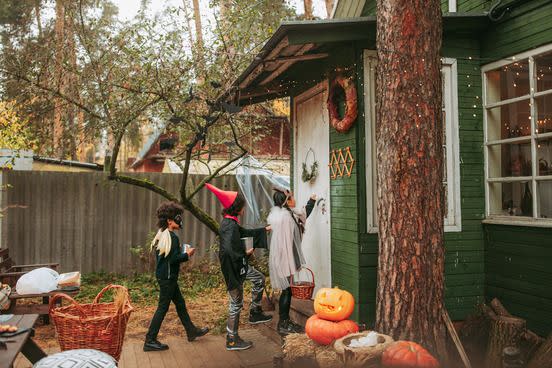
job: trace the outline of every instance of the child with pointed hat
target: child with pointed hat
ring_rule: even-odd
[[[219,235],[220,237],[219,258],[230,299],[229,314],[227,325],[226,350],[245,350],[252,347],[252,343],[241,339],[238,334],[239,318],[243,305],[243,284],[246,279],[253,283],[249,320],[252,325],[272,321],[272,316],[264,314],[261,307],[261,301],[265,285],[265,276],[248,263],[248,258],[253,252],[255,248],[267,248],[267,232],[268,228],[246,229],[240,226],[239,216],[243,215],[245,208],[245,198],[240,193],[233,191],[225,191],[207,183],[206,188],[213,192],[223,206],[223,219],[220,225]],[[245,237],[253,237],[253,249],[246,251],[241,239]]]

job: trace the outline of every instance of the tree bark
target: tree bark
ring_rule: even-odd
[[[529,363],[527,368],[534,368],[549,367],[552,363],[552,332],[545,341],[535,353]]]
[[[65,35],[65,7],[64,0],[56,0],[55,38],[55,68],[54,66],[55,89],[64,94],[65,86],[64,82],[65,82],[63,70]],[[63,120],[63,100],[58,97],[54,97],[53,136],[53,144],[54,154],[56,157],[63,158],[64,154],[63,145],[63,137],[64,133]]]
[[[526,328],[526,324],[525,320],[519,318],[513,317],[499,316],[497,319],[492,321],[486,358],[485,363],[485,367],[490,368],[502,368],[502,356],[504,348],[511,346],[514,347],[518,347]]]
[[[445,345],[446,327],[442,317],[444,306],[444,257],[443,234],[444,206],[442,181],[443,169],[441,92],[440,55],[442,34],[440,0],[379,0],[377,4],[377,46],[379,63],[377,77],[377,163],[379,241],[378,284],[376,304],[376,330],[396,338],[416,341],[444,360],[448,359]]]
[[[327,14],[327,18],[331,18],[332,13],[334,5],[335,0],[325,0],[326,10]]]
[[[37,25],[39,38],[42,38],[43,33],[43,29],[42,25],[41,16],[40,11],[41,13],[41,2],[40,0],[36,0],[35,3],[34,9],[35,11],[35,16],[37,21]]]
[[[312,0],[304,0],[304,11],[305,19],[313,19],[313,7]]]

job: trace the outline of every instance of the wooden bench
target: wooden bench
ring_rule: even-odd
[[[49,303],[50,297],[61,291],[71,296],[77,295],[79,290],[67,292],[62,290],[58,290],[48,293],[20,295],[15,289],[16,283],[20,277],[31,270],[43,267],[47,267],[57,271],[59,263],[51,263],[27,265],[14,265],[13,261],[9,256],[9,249],[0,249],[0,283],[7,284],[12,288],[12,292],[9,297],[11,304],[10,309],[5,313],[22,314],[37,314],[42,315],[45,323],[49,322],[48,314],[49,312]],[[42,304],[32,303],[17,304],[20,301],[33,298],[42,298]]]
[[[37,362],[41,359],[47,356],[45,353],[32,339],[34,332],[33,328],[39,316],[36,314],[29,315],[15,315],[4,324],[15,325],[21,330],[30,329],[27,331],[14,337],[0,338],[0,341],[5,342],[4,348],[0,348],[0,368],[12,368],[16,358],[20,352],[33,364]]]

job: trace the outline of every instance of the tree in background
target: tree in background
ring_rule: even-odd
[[[1,70],[5,85],[17,86],[22,93],[13,88],[10,92],[22,102],[33,97],[57,102],[49,105],[50,111],[63,111],[61,107],[69,107],[82,114],[84,136],[103,137],[109,148],[105,163],[108,179],[149,189],[169,200],[176,201],[213,231],[218,233],[218,223],[196,204],[195,197],[205,183],[226,172],[233,163],[248,153],[240,141],[246,131],[250,129],[252,116],[238,114],[241,108],[223,103],[221,98],[246,64],[252,60],[266,40],[277,28],[282,19],[293,14],[283,0],[260,0],[253,3],[248,0],[212,0],[217,13],[210,45],[204,47],[203,60],[199,69],[193,43],[190,49],[183,49],[190,30],[187,13],[182,17],[183,8],[168,8],[160,15],[151,18],[145,11],[147,1],[143,2],[142,10],[134,20],[122,23],[114,20],[116,10],[108,0],[92,2],[85,0],[67,3],[63,0],[57,0],[65,7],[58,14],[55,25],[64,17],[63,30],[43,28],[43,38],[58,32],[57,45],[68,43],[67,38],[74,40],[76,53],[36,42],[36,35],[27,36],[24,48],[14,44],[15,53],[3,57]],[[172,159],[182,170],[182,182],[177,194],[149,181],[121,173],[117,168],[117,161],[123,141],[145,124],[165,126],[167,130],[177,133],[180,138]],[[199,183],[193,181],[189,173],[192,160],[203,162],[203,156],[213,153],[212,147],[224,147],[226,162],[215,168]],[[79,130],[79,125],[72,124],[65,130],[75,136]],[[78,88],[77,93],[69,87],[73,83],[71,78],[75,78]],[[71,18],[70,35],[67,30],[67,18]],[[69,53],[60,57],[59,52]]]
[[[335,2],[335,0],[325,0],[325,5],[327,14],[327,18],[331,18],[331,17],[333,10]]]
[[[443,236],[444,202],[442,181],[443,171],[440,55],[442,34],[440,0],[379,0],[377,6],[377,39],[378,61],[377,84],[377,147],[379,248],[377,297],[376,302],[376,329],[397,338],[417,341],[442,357],[446,359],[444,309],[444,251]]]
[[[16,108],[14,100],[10,102],[4,101],[0,101],[0,149],[21,150],[32,149],[36,146],[36,142],[33,137],[29,125],[29,123],[20,117]]]

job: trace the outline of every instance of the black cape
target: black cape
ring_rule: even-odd
[[[267,235],[265,227],[254,229],[246,229],[242,227],[233,219],[225,218],[221,223],[219,233],[220,237],[219,256],[222,271],[227,287],[228,291],[236,289],[241,287],[245,279],[248,268],[248,258],[245,252],[245,248],[240,238],[247,237],[254,237],[254,248],[267,248]]]

